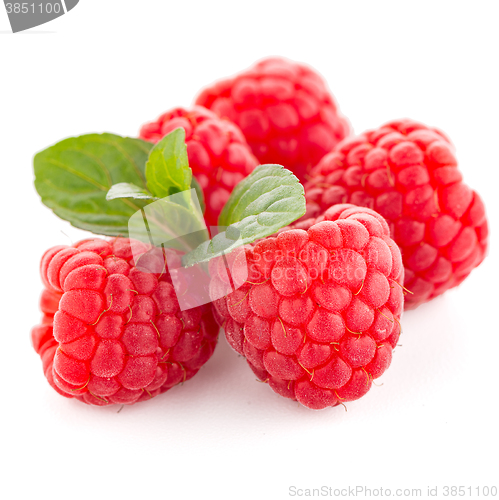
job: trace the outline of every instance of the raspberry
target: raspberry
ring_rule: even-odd
[[[350,203],[374,209],[387,219],[392,237],[400,247],[405,268],[405,287],[410,291],[405,302],[406,309],[412,309],[460,284],[485,257],[487,246],[488,227],[483,203],[479,195],[463,183],[451,143],[440,131],[407,119],[388,123],[380,128],[342,142],[313,169],[311,179],[305,186],[307,205],[307,217],[314,217],[336,203]]]
[[[206,203],[205,219],[208,226],[216,226],[221,211],[234,187],[253,170],[258,163],[239,128],[234,124],[226,120],[221,119],[211,111],[199,106],[195,106],[189,110],[177,108],[163,114],[155,121],[143,125],[140,131],[140,137],[145,140],[156,143],[163,137],[177,128],[184,128],[189,162],[193,174],[203,189]]]
[[[41,274],[45,289],[41,296],[42,322],[32,330],[33,347],[42,359],[44,373],[51,386],[62,395],[92,405],[131,404],[152,398],[191,378],[211,356],[216,344],[219,328],[214,319],[210,305],[180,311],[168,269],[161,274],[148,272],[147,262],[156,259],[174,259],[178,256],[172,250],[160,250],[129,239],[117,238],[110,241],[99,239],[83,240],[71,247],[59,246],[46,251],[41,261]],[[134,260],[131,245],[138,259]]]
[[[346,119],[339,113],[334,99],[321,76],[309,67],[281,58],[270,58],[261,61],[249,69],[232,78],[217,83],[207,88],[198,96],[196,103],[214,111],[222,117],[226,117],[238,125],[244,134],[253,152],[261,163],[279,163],[289,169],[303,182],[308,169],[313,166],[341,140],[349,134],[350,128]]]
[[[400,320],[404,299],[402,284],[404,273],[400,251],[389,235],[389,228],[385,220],[372,210],[351,205],[336,205],[316,219],[308,219],[282,231],[277,235],[235,251],[245,254],[248,270],[246,280],[239,289],[214,302],[215,315],[224,327],[227,340],[234,350],[245,357],[249,365],[259,379],[268,383],[275,392],[315,410],[358,399],[368,392],[374,379],[382,375],[390,364],[393,350],[400,335]],[[245,260],[231,254],[227,259],[229,267],[219,266],[209,285],[215,294],[225,285],[227,269],[233,277],[243,275],[238,265]]]

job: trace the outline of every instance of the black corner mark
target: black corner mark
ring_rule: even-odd
[[[26,1],[4,0],[4,3],[12,30],[15,33],[29,29],[51,21],[63,15],[68,11],[74,8],[79,2],[79,0],[46,0]]]

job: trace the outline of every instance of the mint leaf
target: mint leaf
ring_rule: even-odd
[[[150,192],[142,188],[131,183],[120,183],[112,186],[108,192],[106,196],[107,201],[119,198],[149,199],[155,199]]]
[[[36,154],[34,160],[35,186],[44,204],[53,210],[55,214],[79,228],[110,236],[128,235],[128,219],[146,204],[148,200],[132,200],[125,198],[106,201],[106,194],[113,185],[121,183],[130,183],[146,190],[145,167],[149,152],[153,145],[141,140],[106,133],[84,135],[64,140]]]
[[[251,216],[257,216],[261,215],[260,220],[265,226],[279,223],[279,214],[285,213],[292,217],[294,213],[299,214],[291,222],[302,215],[304,189],[294,174],[280,165],[269,164],[259,166],[246,178],[236,186],[220,215],[218,223],[222,226],[227,226]],[[275,213],[275,219],[270,215]],[[276,230],[282,226],[278,226]]]
[[[147,187],[152,194],[160,199],[182,191],[186,191],[191,188],[192,172],[189,166],[185,141],[185,131],[181,128],[177,128],[162,139],[154,146],[150,153],[146,166],[146,171]]]
[[[225,231],[217,235],[213,239],[202,244],[183,258],[184,265],[188,266],[207,261],[215,257],[229,252],[238,247],[273,234],[283,227],[288,225],[305,214],[306,207],[303,187],[297,178],[290,171],[279,165],[262,165],[257,168],[235,188],[223,210],[219,219],[219,224],[228,226]]]

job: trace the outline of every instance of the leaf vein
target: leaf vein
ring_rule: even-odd
[[[44,162],[51,164],[64,170],[72,174],[93,185],[103,191],[108,189],[107,187],[101,184],[90,177],[89,177],[77,170],[73,169],[67,165],[63,163],[56,160],[50,159],[44,160]],[[77,151],[76,149],[72,151]]]

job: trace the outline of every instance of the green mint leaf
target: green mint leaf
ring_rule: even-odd
[[[269,164],[259,166],[246,178],[236,186],[220,215],[218,223],[222,226],[227,226],[251,216],[262,216],[265,220],[264,225],[270,224],[279,224],[279,214],[288,214],[287,219],[294,216],[293,214],[298,214],[291,222],[302,216],[304,212],[304,189],[294,174],[280,165]],[[270,216],[275,213],[275,219]],[[276,230],[282,226],[278,226]]]
[[[213,239],[202,244],[183,258],[184,265],[188,266],[207,261],[217,256],[227,253],[240,246],[251,243],[258,239],[272,235],[281,228],[290,224],[305,214],[306,207],[303,187],[297,178],[290,171],[279,165],[262,165],[257,168],[235,188],[223,210],[219,219],[219,225],[228,226],[225,231],[217,235]]]
[[[44,204],[53,210],[56,215],[68,221],[76,227],[109,236],[128,235],[128,219],[146,204],[148,200],[133,200],[126,198],[106,200],[107,193],[113,185],[121,183],[130,183],[146,190],[145,164],[153,144],[140,140],[106,133],[84,135],[64,140],[36,154],[34,160],[35,186]]]
[[[108,201],[119,198],[129,198],[150,200],[155,199],[150,192],[134,184],[130,183],[120,183],[112,186],[105,197]]]
[[[186,191],[191,188],[192,172],[189,166],[185,141],[185,131],[181,128],[177,128],[162,139],[154,146],[150,153],[146,166],[146,171],[147,187],[152,194],[160,199],[182,191]]]

